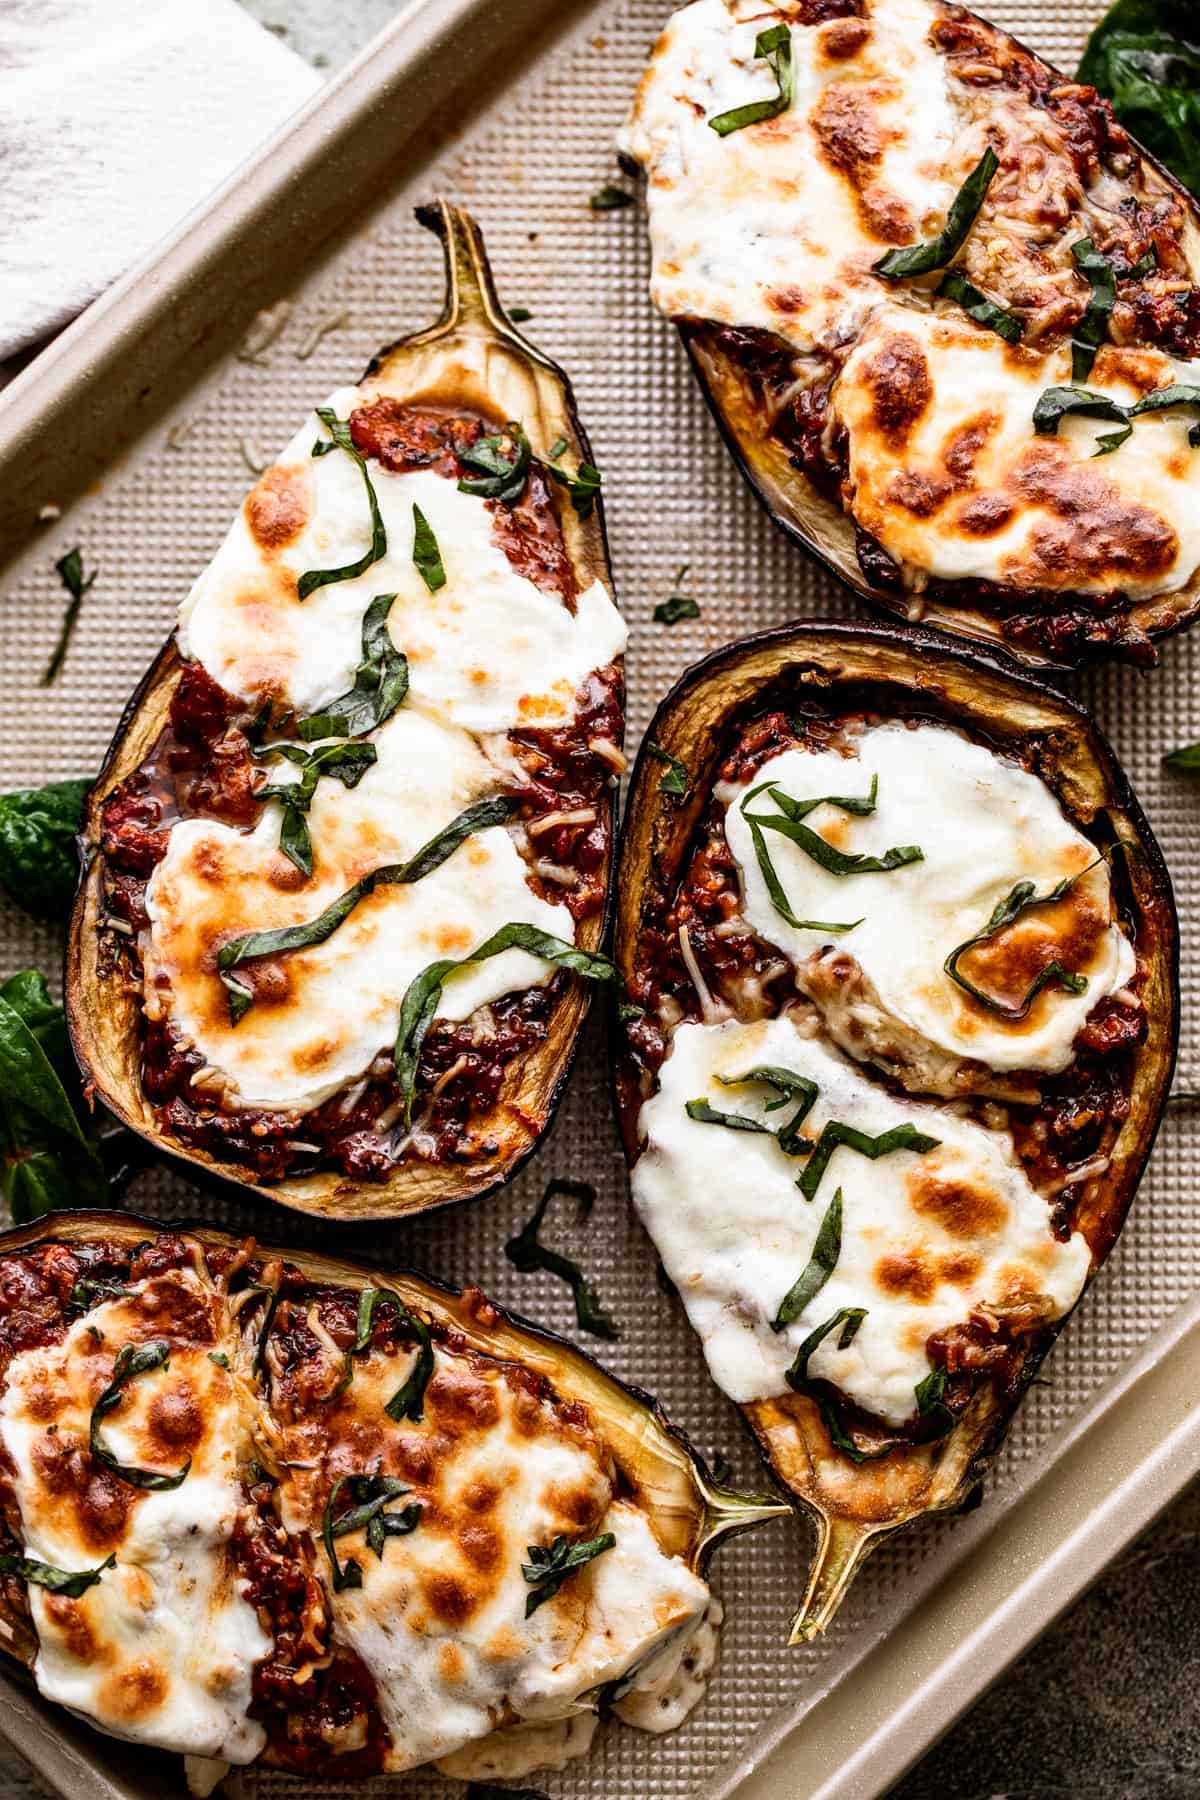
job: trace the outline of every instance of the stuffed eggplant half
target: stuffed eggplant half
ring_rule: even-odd
[[[449,294],[441,323],[383,353],[360,382],[320,405],[247,496],[224,543],[183,604],[179,628],[135,696],[88,804],[82,883],[68,951],[67,1002],[75,1049],[97,1095],[126,1123],[187,1162],[311,1212],[390,1217],[483,1192],[511,1174],[545,1130],[580,1031],[590,984],[612,974],[600,955],[610,870],[613,788],[622,766],[624,625],[611,597],[595,470],[563,374],[523,340],[501,312],[476,226],[444,202],[420,215],[444,238]]]
[[[119,1213],[60,1214],[0,1236],[0,1630],[5,1650],[32,1668],[39,1691],[114,1735],[188,1756],[194,1790],[207,1793],[227,1765],[263,1761],[305,1774],[358,1776],[431,1764],[466,1780],[518,1775],[586,1753],[602,1705],[648,1731],[674,1728],[699,1700],[715,1656],[720,1609],[703,1576],[709,1554],[723,1536],[787,1509],[719,1489],[646,1396],[627,1390],[571,1346],[507,1317],[484,1298],[307,1254],[284,1255],[204,1229],[169,1231]]]
[[[919,628],[803,626],[748,640],[697,665],[663,704],[636,772],[620,862],[616,960],[626,982],[615,1090],[636,1205],[703,1346],[714,1380],[740,1406],[774,1472],[818,1524],[818,1551],[795,1635],[824,1628],[869,1549],[915,1516],[964,1504],[1061,1325],[1116,1238],[1155,1135],[1173,1067],[1177,1027],[1177,934],[1169,882],[1146,822],[1104,743],[1077,707],[988,656],[956,653],[948,639]]]
[[[1067,664],[1108,652],[1153,660],[1153,641],[1199,610],[1200,233],[1193,198],[1134,144],[1094,89],[1068,81],[1001,31],[944,0],[695,0],[672,17],[657,45],[622,137],[623,152],[646,171],[655,304],[680,326],[698,376],[741,467],[778,522],[866,598],[891,611],[1005,643],[1025,660]]]

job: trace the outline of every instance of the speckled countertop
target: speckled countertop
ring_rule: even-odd
[[[889,1800],[1200,1800],[1200,1625],[1200,1484],[1196,1485],[1110,1567],[1094,1588],[1043,1637],[892,1793]],[[350,58],[395,12],[397,0],[242,0],[248,11],[319,68],[333,70]],[[42,1800],[48,1790],[14,1753],[0,1745],[0,1800]]]

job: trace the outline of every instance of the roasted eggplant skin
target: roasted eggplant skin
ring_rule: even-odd
[[[165,1134],[141,1084],[141,996],[124,963],[104,944],[104,860],[101,848],[103,804],[112,791],[143,765],[164,730],[184,666],[172,634],[127,705],[86,805],[79,845],[81,875],[66,945],[64,992],[70,1038],[91,1094],[157,1153],[209,1187],[266,1196],[296,1210],[346,1221],[402,1217],[494,1192],[511,1180],[538,1148],[562,1099],[589,1006],[590,984],[571,974],[562,977],[544,1041],[508,1071],[489,1121],[489,1136],[500,1146],[494,1158],[449,1164],[401,1160],[384,1182],[359,1183],[335,1170],[259,1184],[246,1168]],[[485,418],[522,420],[536,452],[544,456],[559,437],[579,464],[593,460],[566,374],[525,339],[508,318],[498,296],[480,230],[468,213],[444,200],[417,210],[417,219],[441,238],[445,258],[446,294],[443,315],[434,325],[379,352],[363,374],[378,390],[401,400],[477,410]],[[584,519],[565,500],[558,512],[565,548],[583,587],[600,577],[614,590],[600,498]],[[615,850],[615,803],[611,788],[604,802],[609,842],[605,906],[582,921],[577,940],[582,948],[596,951],[608,935]]]
[[[922,627],[834,624],[808,621],[747,638],[704,659],[685,674],[661,705],[645,739],[689,769],[689,793],[679,801],[660,791],[663,764],[643,747],[634,771],[619,856],[615,960],[623,979],[633,974],[639,940],[676,884],[729,739],[741,722],[788,692],[830,710],[867,705],[946,720],[997,748],[1034,750],[1034,766],[1078,826],[1125,850],[1111,858],[1114,886],[1147,973],[1143,996],[1148,1032],[1136,1056],[1128,1116],[1111,1143],[1109,1171],[1082,1184],[1071,1222],[1087,1239],[1096,1271],[1117,1238],[1158,1131],[1174,1071],[1179,1027],[1178,927],[1170,879],[1146,819],[1106,741],[1084,712],[1047,683],[1033,679],[1002,653],[966,650],[944,634]],[[958,1510],[973,1500],[986,1467],[1003,1441],[1019,1402],[1065,1322],[1064,1317],[1031,1337],[1012,1397],[981,1384],[949,1436],[854,1467],[833,1447],[814,1400],[796,1393],[742,1408],[765,1461],[818,1533],[807,1589],[793,1623],[793,1643],[825,1630],[867,1555],[881,1541],[925,1514]],[[639,1070],[619,1022],[613,1020],[613,1100],[629,1167],[638,1159]]]
[[[875,611],[904,620],[912,617],[913,596],[875,583],[863,572],[854,522],[807,478],[782,444],[762,434],[747,379],[720,344],[721,328],[698,320],[680,320],[677,327],[700,390],[740,473],[776,525]],[[981,647],[1000,646],[1018,662],[1035,669],[1066,670],[1114,657],[1149,665],[1157,662],[1157,645],[1200,617],[1200,569],[1184,589],[1138,601],[1130,607],[1125,641],[1082,640],[1067,655],[1053,655],[1003,635],[1000,620],[983,606],[962,605],[943,598],[922,599],[921,620]],[[1143,166],[1151,191],[1168,194],[1180,204],[1194,227],[1187,240],[1193,279],[1200,283],[1200,203],[1167,167],[1135,140],[1132,148]],[[1071,80],[1015,36],[977,12],[955,4],[954,18],[986,26],[1021,56],[1030,57],[1062,85]],[[623,153],[619,161],[645,193],[645,173],[636,160]]]

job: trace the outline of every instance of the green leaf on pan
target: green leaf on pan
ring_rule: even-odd
[[[1181,747],[1166,754],[1163,759],[1166,764],[1189,773],[1200,773],[1200,742],[1187,746]]]
[[[928,242],[890,251],[873,264],[874,272],[887,279],[901,279],[925,275],[948,266],[966,241],[999,166],[998,159],[989,145],[978,163],[962,184],[949,209],[946,223],[941,232]]]
[[[337,568],[307,571],[300,576],[297,586],[298,600],[303,601],[321,586],[356,578],[384,556],[387,550],[387,536],[374,487],[366,460],[355,447],[348,422],[339,420],[329,407],[318,407],[315,414],[330,434],[331,442],[320,441],[313,446],[313,456],[324,455],[336,447],[350,456],[360,471],[368,499],[371,528],[371,543],[361,557],[351,563]]]
[[[437,539],[422,510],[414,502],[413,509],[414,526],[413,561],[429,592],[436,592],[446,584],[446,576]]]
[[[759,33],[755,41],[754,58],[766,61],[776,80],[778,90],[775,96],[743,105],[710,118],[707,123],[721,138],[746,127],[777,117],[790,107],[793,97],[793,76],[791,32],[788,24],[778,24]]]
[[[609,982],[618,980],[616,968],[607,957],[591,953],[528,924],[513,921],[500,928],[465,958],[442,959],[426,967],[410,984],[403,998],[394,1055],[395,1067],[405,1111],[405,1127],[411,1127],[413,1099],[422,1044],[438,1008],[445,979],[460,967],[490,959],[516,947],[589,980]]]
[[[68,1094],[78,1091],[78,1076],[69,1052],[62,1009],[55,1004],[40,972],[29,970],[13,976],[0,987],[0,1154],[2,1158],[2,1186],[15,1222],[21,1223],[66,1206],[107,1203],[107,1181],[95,1144],[82,1125]]]
[[[1007,342],[1016,344],[1024,334],[1024,324],[1016,315],[1006,310],[991,299],[956,270],[950,270],[943,277],[936,291],[937,295],[955,302],[975,322],[991,330]]]
[[[1157,156],[1194,192],[1200,191],[1200,21],[1193,0],[1117,0],[1093,31],[1079,69],[1079,81],[1092,84],[1111,100],[1118,118],[1142,144]]]
[[[70,597],[62,622],[58,638],[41,680],[41,686],[47,687],[53,684],[65,660],[79,615],[84,597],[96,580],[99,570],[94,568],[89,575],[84,576],[81,552],[76,546],[53,565]]]
[[[598,212],[623,209],[632,205],[635,197],[627,191],[611,184],[607,184],[591,196],[589,203],[591,210]]]
[[[821,1222],[809,1262],[781,1302],[775,1318],[771,1322],[772,1332],[781,1333],[800,1316],[830,1278],[840,1256],[842,1233],[842,1191],[838,1188]]]
[[[365,615],[362,630],[362,660],[357,668],[353,688],[333,702],[322,712],[302,720],[297,727],[297,737],[306,742],[337,736],[358,738],[384,724],[405,700],[409,686],[408,658],[393,645],[387,622],[396,594],[380,594],[373,599]]]
[[[169,1475],[122,1464],[101,1438],[101,1424],[106,1415],[122,1402],[126,1383],[147,1372],[168,1366],[171,1346],[164,1340],[139,1344],[125,1343],[117,1354],[110,1383],[96,1401],[91,1414],[89,1440],[90,1456],[128,1485],[148,1491],[168,1491],[179,1487],[188,1476],[191,1466],[190,1456],[180,1469]]]
[[[86,778],[53,782],[39,788],[14,790],[0,795],[0,883],[15,902],[33,916],[59,922],[66,920],[73,902],[79,867],[75,839],[81,828],[85,801],[91,784]]]
[[[591,1335],[611,1341],[620,1337],[620,1327],[603,1309],[596,1291],[578,1263],[541,1243],[539,1233],[547,1210],[553,1200],[560,1195],[577,1200],[585,1217],[591,1213],[596,1197],[595,1190],[588,1183],[555,1178],[548,1183],[535,1210],[518,1235],[509,1240],[505,1247],[505,1256],[522,1274],[542,1270],[565,1282],[571,1288],[579,1327]]]

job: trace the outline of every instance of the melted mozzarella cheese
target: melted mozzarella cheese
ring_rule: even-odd
[[[181,609],[179,644],[224,688],[253,706],[270,695],[302,714],[316,712],[350,688],[361,654],[362,617],[375,595],[396,593],[388,628],[409,661],[411,694],[457,725],[478,732],[567,722],[573,715],[575,691],[585,676],[624,651],[626,628],[602,582],[580,595],[576,613],[514,570],[493,535],[493,516],[483,498],[459,492],[455,482],[427,469],[398,474],[373,461],[368,466],[387,536],[387,553],[360,576],[324,585],[300,603],[295,586],[307,570],[346,566],[358,560],[371,545],[370,513],[361,473],[351,456],[338,450],[313,459],[312,446],[329,438],[314,414],[248,497],[221,547]],[[431,595],[413,561],[414,505],[424,514],[438,542],[446,583]],[[328,404],[344,419],[366,398],[358,389],[338,391]]]
[[[522,1391],[498,1366],[450,1356],[439,1347],[420,1426],[392,1427],[382,1407],[414,1360],[374,1353],[356,1364],[355,1377],[337,1413],[295,1426],[282,1498],[284,1526],[316,1534],[332,1472],[361,1467],[365,1457],[386,1471],[405,1469],[423,1517],[411,1535],[387,1539],[382,1557],[375,1557],[357,1532],[337,1540],[339,1558],[354,1557],[362,1569],[362,1586],[329,1594],[335,1636],[358,1654],[374,1679],[390,1742],[385,1766],[396,1771],[445,1757],[513,1722],[554,1720],[595,1707],[595,1690],[611,1681],[636,1680],[669,1642],[700,1626],[710,1596],[705,1583],[661,1550],[644,1515],[632,1504],[615,1498],[605,1446],[585,1424],[561,1418],[553,1403]],[[560,1535],[582,1540],[608,1531],[617,1539],[526,1618],[530,1588],[521,1571],[531,1545],[548,1546]]]
[[[1090,1270],[1089,1249],[1079,1233],[1062,1243],[1052,1234],[1050,1208],[1029,1183],[1008,1137],[949,1111],[894,1098],[783,1017],[755,1024],[683,1025],[676,1031],[657,1092],[641,1109],[639,1127],[646,1144],[632,1175],[636,1205],[703,1345],[713,1379],[741,1404],[786,1393],[785,1374],[805,1336],[842,1308],[866,1308],[866,1318],[844,1351],[834,1332],[812,1353],[809,1373],[831,1381],[863,1408],[898,1426],[916,1413],[915,1387],[930,1371],[925,1346],[932,1333],[964,1321],[980,1303],[1002,1315],[1012,1307],[1041,1304],[1048,1319],[1065,1315],[1078,1296]],[[813,1203],[806,1204],[795,1185],[802,1163],[782,1153],[774,1137],[721,1128],[689,1118],[685,1105],[697,1097],[777,1127],[781,1116],[764,1111],[771,1094],[759,1087],[724,1087],[717,1077],[739,1075],[755,1065],[779,1065],[817,1083],[819,1093],[804,1125],[812,1138],[833,1118],[875,1137],[907,1121],[940,1142],[931,1152],[895,1151],[872,1161],[845,1146],[835,1149]],[[777,1335],[769,1323],[812,1255],[821,1220],[837,1190],[844,1196],[841,1251],[833,1273],[796,1322]]]
[[[497,788],[496,770],[471,738],[406,704],[373,736],[379,759],[351,791],[329,778],[318,783],[308,818],[314,853],[314,877],[303,881],[278,848],[280,809],[268,804],[255,831],[243,833],[214,821],[193,818],[176,824],[146,893],[151,926],[143,957],[147,1007],[166,1007],[178,1029],[228,1081],[229,1104],[307,1112],[366,1071],[377,1054],[394,1043],[403,993],[417,974],[437,959],[465,957],[506,922],[525,922],[573,942],[574,924],[569,911],[534,894],[514,840],[503,827],[492,827],[467,839],[438,869],[408,886],[380,886],[323,943],[279,959],[287,984],[278,999],[263,995],[235,1027],[230,1024],[227,997],[213,965],[213,947],[244,930],[275,928],[312,920],[372,868],[407,860],[472,802]],[[505,993],[543,984],[554,971],[543,961],[516,948],[447,977],[437,1016],[459,1020]]]
[[[1115,919],[1108,869],[1094,848],[1068,821],[1050,790],[1034,775],[945,727],[891,723],[866,729],[851,740],[854,755],[793,750],[771,758],[744,785],[719,787],[729,845],[740,867],[744,917],[758,935],[777,945],[800,966],[828,943],[859,963],[886,1018],[941,1051],[1000,1070],[1061,1071],[1071,1063],[1073,1039],[1098,1000],[1123,988],[1135,969],[1134,952]],[[1086,869],[1058,905],[1029,911],[1005,933],[1020,995],[1026,992],[1052,943],[1069,971],[1086,975],[1087,990],[1075,996],[1053,985],[1045,987],[1022,1022],[1012,1023],[977,1003],[944,973],[948,954],[984,930],[995,908],[1020,881],[1032,881],[1039,895]],[[776,911],[759,865],[746,814],[775,815],[767,793],[747,797],[769,781],[797,801],[821,795],[867,796],[873,776],[879,778],[875,812],[861,818],[821,805],[804,823],[842,851],[879,856],[895,846],[919,845],[924,859],[886,872],[834,876],[778,832],[764,831],[768,854],[798,919],[860,924],[835,936],[817,929],[797,931]],[[975,984],[990,993],[989,978],[974,970]]]
[[[753,51],[757,34],[780,20],[765,7],[730,7],[725,0],[696,0],[668,21],[622,136],[622,148],[646,167],[653,262],[651,295],[666,315],[770,330],[802,350],[846,342],[886,295],[870,267],[890,244],[912,242],[940,228],[950,201],[979,152],[976,144],[954,146],[956,123],[944,61],[928,41],[932,12],[925,0],[870,0],[864,20],[838,19],[816,27],[791,26],[794,97],[790,109],[772,120],[718,136],[707,121],[721,113],[777,93],[775,78]]]
[[[1116,451],[1096,457],[1100,440],[1120,429],[1115,421],[1067,416],[1054,436],[1036,436],[1032,414],[1044,390],[1071,382],[1069,345],[1044,355],[1008,346],[997,335],[956,319],[893,306],[876,314],[851,354],[833,391],[833,419],[847,431],[849,466],[844,498],[852,515],[910,574],[953,580],[969,578],[1030,588],[1098,592],[1120,589],[1135,597],[1179,589],[1200,566],[1200,512],[1196,500],[1200,454],[1188,444],[1191,411],[1151,413],[1134,420],[1133,434]],[[1200,366],[1175,362],[1156,350],[1102,347],[1086,387],[1128,405],[1150,388],[1200,380]]]
[[[229,1545],[243,1496],[236,1467],[246,1439],[231,1376],[208,1359],[209,1338],[193,1344],[173,1339],[169,1365],[131,1380],[124,1402],[104,1426],[105,1441],[120,1460],[137,1466],[174,1469],[190,1454],[192,1469],[178,1489],[145,1492],[113,1480],[108,1501],[92,1500],[93,1485],[103,1500],[104,1484],[71,1472],[86,1452],[92,1404],[111,1379],[116,1352],[124,1342],[154,1338],[156,1321],[181,1287],[200,1295],[196,1278],[184,1274],[146,1283],[140,1296],[100,1305],[72,1327],[60,1344],[25,1351],[11,1361],[0,1409],[0,1428],[28,1555],[68,1571],[94,1567],[113,1551],[117,1563],[77,1600],[29,1584],[28,1597],[39,1646],[34,1671],[39,1691],[117,1736],[199,1757],[246,1764],[265,1747],[266,1734],[248,1715],[253,1667],[272,1648],[234,1572]],[[178,1443],[173,1448],[171,1420],[179,1423]]]

